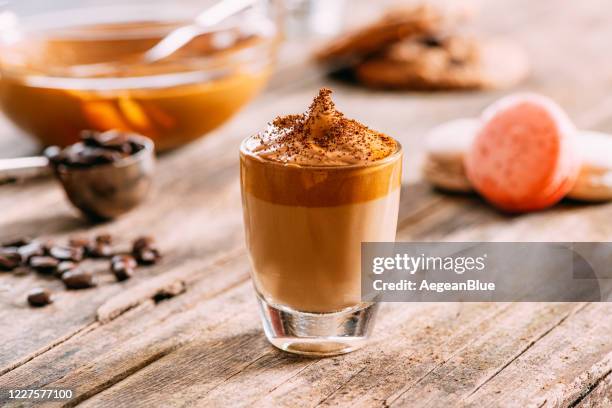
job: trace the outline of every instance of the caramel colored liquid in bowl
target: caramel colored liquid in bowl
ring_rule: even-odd
[[[270,73],[269,56],[264,54],[258,60],[230,61],[232,53],[258,46],[264,40],[257,38],[237,38],[230,48],[219,49],[212,34],[201,35],[166,61],[150,66],[126,65],[111,77],[77,78],[59,74],[71,66],[111,61],[128,61],[151,47],[173,28],[167,24],[155,23],[131,23],[82,27],[38,36],[13,46],[2,60],[2,74],[0,78],[0,105],[5,115],[23,130],[39,139],[45,145],[57,144],[63,146],[76,142],[82,129],[108,130],[113,129],[132,131],[153,138],[158,151],[170,149],[194,140],[221,125],[253,97],[265,84]],[[214,61],[216,72],[198,65],[204,56]],[[19,67],[12,65],[12,61],[19,61]]]

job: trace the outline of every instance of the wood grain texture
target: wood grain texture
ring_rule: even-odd
[[[522,216],[503,216],[472,195],[446,196],[431,190],[421,179],[424,133],[443,120],[475,115],[504,92],[422,94],[366,91],[350,84],[321,79],[317,70],[303,66],[284,70],[264,94],[225,126],[202,140],[160,158],[155,192],[146,205],[114,222],[92,226],[81,220],[51,180],[0,186],[0,241],[23,234],[61,240],[72,234],[108,231],[124,238],[121,245],[140,234],[155,234],[166,257],[160,265],[140,270],[132,280],[117,284],[103,268],[96,273],[101,283],[96,289],[67,293],[59,283],[32,275],[23,277],[0,274],[0,387],[65,387],[75,389],[76,399],[42,406],[147,407],[201,406],[288,407],[336,406],[349,407],[416,406],[605,407],[612,405],[612,304],[555,303],[383,304],[374,340],[368,347],[348,355],[317,360],[288,355],[269,346],[262,333],[248,274],[249,266],[243,242],[237,151],[241,139],[262,129],[275,115],[303,111],[320,85],[333,87],[337,103],[345,113],[399,139],[406,151],[398,240],[563,240],[612,241],[612,204],[588,205],[565,202],[551,210]],[[480,29],[497,34],[511,35],[528,47],[534,73],[521,89],[546,93],[559,101],[580,127],[612,132],[612,53],[608,52],[612,29],[612,9],[605,0],[573,1],[502,0],[494,2],[476,1],[482,5]],[[36,145],[6,130],[0,138],[0,157],[36,152]],[[25,293],[35,285],[48,287],[57,293],[54,305],[32,311],[25,303]],[[154,294],[169,288],[176,296],[156,303]],[[2,395],[0,405],[15,406]]]

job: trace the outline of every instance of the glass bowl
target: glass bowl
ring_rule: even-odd
[[[17,0],[4,5],[0,10],[0,105],[4,113],[14,124],[46,145],[67,145],[77,141],[82,130],[91,129],[103,131],[111,129],[128,130],[145,135],[154,140],[158,151],[175,148],[202,136],[224,123],[264,87],[271,73],[278,41],[277,6],[274,1],[259,1],[253,7],[238,14],[200,35],[167,59],[149,64],[142,63],[141,55],[174,29],[192,23],[195,16],[216,1],[104,1],[62,0],[50,6],[36,1]],[[103,72],[87,69],[101,64],[110,69]]]

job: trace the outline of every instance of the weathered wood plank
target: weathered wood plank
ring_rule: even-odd
[[[594,408],[612,406],[612,374],[609,374],[602,379],[601,379],[599,383],[585,395],[578,400],[576,407],[579,408]]]
[[[466,399],[465,403],[471,406],[491,405],[496,406],[571,406],[591,390],[601,378],[608,376],[612,370],[612,321],[609,317],[612,312],[612,305],[608,303],[590,304],[566,320],[539,341]],[[502,391],[511,389],[515,391],[511,393]]]

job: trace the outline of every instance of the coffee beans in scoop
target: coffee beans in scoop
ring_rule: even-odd
[[[157,263],[161,258],[161,253],[153,238],[149,236],[140,237],[132,242],[130,250],[126,252],[118,251],[114,246],[114,238],[109,234],[100,234],[91,239],[87,237],[71,237],[65,245],[30,239],[17,239],[0,245],[0,271],[9,272],[16,276],[26,275],[32,271],[61,279],[67,290],[78,290],[90,288],[96,286],[96,280],[93,272],[92,263],[99,262],[108,262],[108,269],[115,277],[116,281],[124,281],[131,278],[140,265],[151,265]],[[51,303],[51,293],[46,289],[36,288],[28,294],[27,301],[32,306],[40,307]]]
[[[61,166],[74,167],[90,167],[98,165],[113,163],[136,153],[144,149],[144,146],[141,144],[129,133],[116,130],[105,131],[107,132],[85,131],[81,134],[82,141],[61,149],[55,146],[50,147],[45,150],[45,155],[55,167]]]

